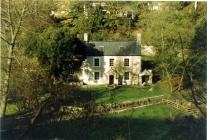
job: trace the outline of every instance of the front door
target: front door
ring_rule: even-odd
[[[114,75],[110,75],[109,78],[109,85],[115,84],[114,83]]]

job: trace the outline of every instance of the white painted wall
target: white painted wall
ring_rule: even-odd
[[[99,56],[101,57],[93,56],[88,56],[86,60],[83,62],[82,69],[82,76],[78,77],[85,83],[90,85],[101,84],[109,84],[109,75],[112,74],[111,70],[111,66],[109,65],[110,61],[110,59],[114,58],[114,63],[115,65],[116,61],[121,60],[124,62],[125,57],[126,58],[129,58],[129,67],[130,71],[129,80],[123,81],[123,84],[132,85],[130,84],[137,85],[139,82],[139,76],[141,69],[141,56]],[[94,66],[94,58],[99,58],[100,60],[100,66],[98,67]],[[94,80],[94,72],[97,72],[95,71],[100,72],[100,76],[99,80]],[[118,80],[116,75],[114,73],[114,84],[118,84]]]

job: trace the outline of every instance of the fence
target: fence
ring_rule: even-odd
[[[164,98],[163,97],[162,102],[167,104],[179,110],[184,110],[190,113],[191,113],[196,116],[199,116],[200,114],[199,110],[193,108],[185,103],[178,101],[180,100],[175,100]]]
[[[118,113],[124,111],[132,109],[140,108],[153,105],[160,104],[165,104],[170,105],[170,106],[179,110],[184,110],[194,115],[195,116],[199,116],[200,114],[199,110],[196,109],[191,106],[189,106],[186,102],[182,102],[178,100],[174,100],[169,98],[167,98],[163,95],[159,95],[161,96],[156,96],[147,98],[139,99],[141,100],[128,101],[117,104],[111,104],[99,105],[96,110],[96,113],[107,112],[113,113],[116,112]]]
[[[163,95],[159,95],[161,96],[157,96],[140,99],[138,100],[128,101],[120,103],[108,104],[104,104],[96,105],[91,108],[93,108],[92,111],[94,115],[99,115],[107,113],[116,113],[123,112],[123,111],[135,109],[149,106],[154,105],[161,104],[165,104],[170,105],[170,106],[179,110],[184,110],[194,115],[195,116],[199,116],[200,114],[200,113],[195,107],[195,109],[188,105],[188,103],[179,101],[180,100],[175,100],[168,98],[167,98]],[[78,116],[78,114],[82,117],[81,112],[84,112],[84,108],[71,107],[71,108],[76,115],[74,116]],[[68,110],[67,108],[66,110]]]

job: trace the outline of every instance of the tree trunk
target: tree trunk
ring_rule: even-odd
[[[172,95],[173,91],[173,87],[172,80],[171,76],[169,72],[163,63],[163,66],[166,72],[168,79],[168,83],[170,88],[170,92]]]
[[[25,14],[26,5],[27,5],[26,1],[24,2],[21,10],[19,11],[15,11],[19,13],[19,16],[15,18],[17,18],[18,19],[16,23],[14,23],[14,21],[12,18],[12,9],[15,9],[15,7],[11,7],[12,0],[11,2],[10,0],[6,3],[8,3],[8,6],[6,10],[6,17],[8,24],[9,22],[8,26],[9,30],[6,32],[9,32],[10,30],[9,38],[3,38],[1,35],[1,39],[7,43],[9,49],[7,63],[6,74],[3,85],[4,86],[1,95],[2,99],[0,103],[1,104],[0,117],[4,117],[6,112],[7,102],[9,90],[10,82],[9,82],[11,75],[12,65],[12,61],[13,53],[16,42],[17,37],[19,33],[23,18]]]
[[[4,80],[4,86],[2,94],[2,98],[1,105],[2,108],[0,113],[0,117],[4,117],[6,113],[7,102],[9,90],[9,85],[10,87],[9,82],[11,74],[12,64],[12,59],[14,46],[13,44],[9,46],[9,50],[8,55],[7,65],[6,74],[7,74]]]
[[[185,57],[184,58],[184,53],[183,49],[184,50],[182,38],[180,34],[179,32],[179,38],[181,43],[181,47],[182,51],[181,50],[183,62],[185,67],[184,68],[183,76],[185,75],[187,77],[187,81],[188,81],[190,86],[189,88],[191,92],[191,95],[190,95],[193,101],[194,105],[198,108],[200,112],[203,116],[204,118],[206,115],[206,108],[204,108],[200,105],[199,104],[197,98],[196,99],[197,94],[195,90],[194,83],[192,77],[192,75],[190,71],[187,67],[187,63]],[[204,97],[203,98],[205,99],[205,96],[203,95]]]
[[[196,1],[195,0],[194,6],[194,10],[197,11],[197,6],[198,2]]]

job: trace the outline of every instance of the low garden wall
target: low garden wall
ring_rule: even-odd
[[[95,104],[94,102],[86,104],[81,107],[64,107],[64,109],[65,115],[70,113],[71,117],[67,116],[67,118],[80,117],[82,117],[87,115],[91,116],[92,115],[98,116],[96,115],[101,115],[109,113],[117,113],[132,109],[140,108],[153,105],[160,104],[167,104],[173,107],[174,108],[181,110],[185,110],[190,113],[191,113],[195,116],[199,116],[200,115],[199,111],[195,108],[194,108],[186,102],[182,102],[178,100],[174,100],[169,98],[167,98],[163,95],[159,95],[161,96],[157,96],[140,99],[139,100],[127,101],[121,103],[105,104]]]

